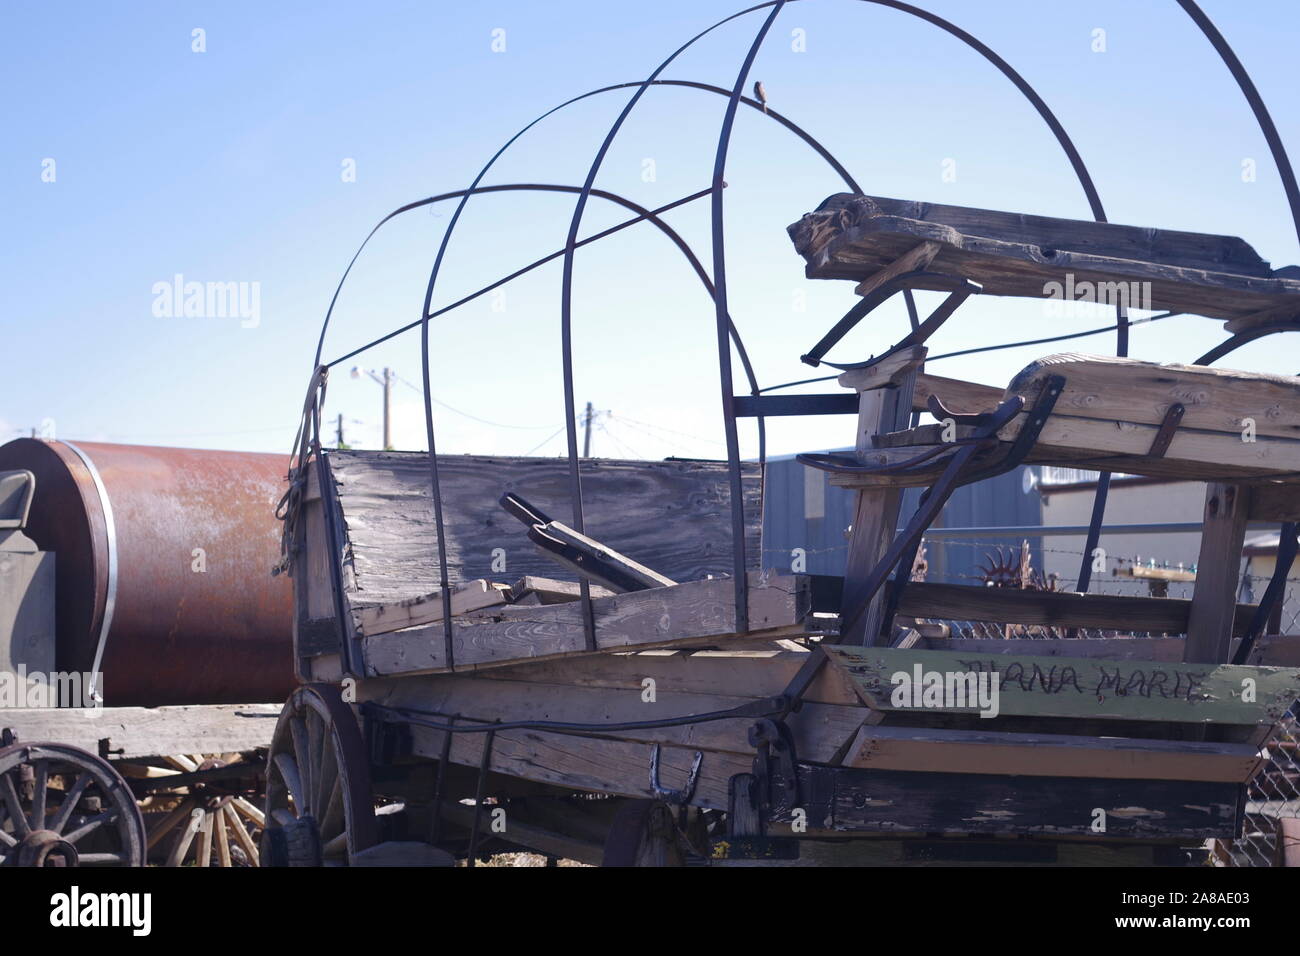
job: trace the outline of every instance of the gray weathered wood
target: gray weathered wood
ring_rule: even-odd
[[[1070,627],[1098,628],[1171,635],[1187,633],[1193,600],[1137,596],[1028,591],[1008,588],[992,588],[915,581],[904,586],[899,603],[899,614],[916,617]],[[1256,605],[1236,605],[1236,617],[1225,624],[1224,633],[1229,637],[1242,635],[1249,626]]]
[[[730,503],[726,463],[693,461],[628,461],[586,458],[581,464],[587,533],[679,582],[731,572]],[[347,530],[354,601],[384,603],[419,597],[438,588],[439,579],[427,455],[413,452],[329,451],[329,457]],[[438,459],[452,584],[479,578],[507,580],[526,574],[556,577],[557,566],[529,542],[525,527],[499,507],[498,498],[505,491],[518,493],[549,513],[562,516],[570,510],[567,461],[563,459],[445,456]],[[744,465],[746,552],[753,570],[760,564],[761,491],[758,466]]]
[[[1047,282],[1097,282],[1150,283],[1150,300],[1129,303],[1130,307],[1179,311],[1226,319],[1250,315],[1265,309],[1292,307],[1300,313],[1300,280],[1272,270],[1244,241],[1235,237],[1153,229],[849,194],[836,194],[788,229],[797,251],[806,258],[808,277],[862,280],[925,240],[943,244],[929,269],[961,275],[981,283],[985,294],[1044,298]]]
[[[876,725],[861,728],[844,762],[846,766],[880,769],[1039,776],[1212,781],[1243,783],[1251,779],[1264,761],[1258,747],[1249,744],[1022,733]]]
[[[1250,491],[1248,487],[1226,484],[1211,484],[1207,488],[1196,581],[1190,607],[1185,658],[1188,662],[1211,663],[1225,662],[1231,641],[1236,610],[1235,597],[1240,580],[1241,553],[1250,505]]]
[[[114,758],[130,758],[195,753],[240,752],[269,746],[281,708],[279,704],[166,706],[157,708],[125,707],[103,708],[92,718],[82,709],[6,709],[0,713],[0,726],[15,728],[20,743],[53,742],[71,745],[93,753],[99,753],[101,740]]]
[[[720,577],[592,600],[598,651],[643,645],[662,646],[704,638],[724,638],[736,634],[733,582]],[[453,618],[453,666],[457,670],[496,666],[514,661],[588,653],[581,605],[571,603],[536,607],[501,607]],[[807,577],[750,573],[748,634],[773,637],[800,632],[811,615],[810,583]],[[447,670],[442,623],[367,638],[365,642],[366,672],[373,676]]]
[[[1000,655],[969,657],[957,652],[841,646],[824,646],[829,661],[846,672],[864,702],[874,709],[902,713],[950,712],[977,713],[980,705],[968,697],[964,705],[954,692],[948,700],[928,701],[903,695],[896,701],[896,675],[939,674],[941,679],[963,675],[988,675],[998,690],[997,715],[1212,724],[1271,725],[1281,720],[1300,694],[1300,669],[1275,667],[1130,661],[1118,662],[1079,658],[1043,658]]]

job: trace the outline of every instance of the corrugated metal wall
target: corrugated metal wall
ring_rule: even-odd
[[[765,476],[763,538],[764,566],[791,569],[795,549],[804,549],[807,573],[842,575],[847,551],[847,531],[853,520],[854,492],[829,485],[827,474],[800,464],[792,456],[768,460]],[[1036,489],[1026,491],[1025,466],[1003,476],[956,489],[934,527],[1042,525],[1041,499]],[[1018,548],[1020,539],[927,540],[930,582],[973,583],[986,553],[1000,547]],[[900,522],[904,524],[916,507],[921,489],[909,489],[904,497]],[[1039,539],[1031,539],[1034,568],[1043,568]]]

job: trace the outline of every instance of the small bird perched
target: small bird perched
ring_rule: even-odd
[[[754,85],[754,93],[756,98],[763,106],[763,110],[766,115],[767,111],[767,97],[765,89],[761,81],[756,81]]]

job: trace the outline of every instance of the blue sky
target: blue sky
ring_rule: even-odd
[[[0,411],[4,439],[51,420],[59,438],[286,451],[297,422],[321,320],[342,269],[376,220],[407,201],[468,185],[486,158],[532,118],[587,88],[642,79],[678,44],[740,5],[678,0],[642,5],[595,3],[52,3],[0,7],[0,75],[4,75],[0,183],[6,240],[0,304],[8,360]],[[1065,2],[931,0],[929,7],[991,45],[1033,84],[1066,126],[1090,169],[1112,222],[1241,235],[1277,267],[1300,261],[1280,182],[1245,100],[1211,48],[1173,0]],[[872,194],[1087,219],[1088,206],[1058,146],[1027,102],[996,70],[953,38],[900,12],[849,0],[801,0],[782,11],[753,69],[773,105],[820,139]],[[578,253],[575,277],[577,399],[602,409],[592,449],[604,456],[721,455],[712,304],[673,246],[644,224]],[[734,316],[766,385],[808,376],[798,358],[853,301],[851,283],[806,281],[784,228],[841,186],[820,159],[771,121],[747,109],[738,119],[727,176],[728,269]],[[432,358],[440,448],[460,452],[561,454],[558,263],[434,322]],[[652,207],[707,186],[724,100],[702,92],[650,90],[610,152],[597,184]],[[417,317],[433,254],[453,207],[447,203],[398,218],[377,235],[345,288],[324,350],[329,359]],[[434,300],[441,305],[563,245],[573,197],[512,194],[471,199]],[[1203,3],[1253,75],[1292,154],[1300,155],[1300,103],[1294,95],[1293,60],[1300,13],[1292,3]],[[629,92],[595,96],[545,121],[508,152],[486,181],[581,184],[593,154]],[[932,342],[932,353],[1104,326],[1110,317],[1044,318],[1041,304],[993,298],[969,302]],[[180,274],[186,281],[258,284],[257,326],[235,318],[156,316],[154,288]],[[749,14],[700,41],[664,75],[730,86],[763,14]],[[1134,357],[1188,362],[1224,336],[1220,322],[1182,317],[1134,329]],[[380,387],[342,367],[331,378],[328,414],[343,414],[349,442],[374,447],[379,437]],[[850,444],[849,422],[831,418],[773,423],[770,450],[777,454]],[[1000,385],[1049,345],[933,364],[933,372]],[[895,302],[852,334],[831,356],[848,362],[878,352],[902,335],[907,321]],[[1237,368],[1300,372],[1300,349],[1283,335],[1250,345],[1230,360]],[[420,382],[419,333],[405,335],[357,361]],[[423,447],[419,394],[401,381],[394,392],[396,446]],[[708,263],[709,236],[705,202],[668,216]],[[593,200],[584,234],[625,217]],[[1108,353],[1114,339],[1100,335],[1065,347]],[[1242,182],[1244,159],[1257,162],[1256,181]],[[956,181],[942,180],[944,160],[956,161]],[[205,52],[193,52],[193,30],[204,30]],[[1095,29],[1105,30],[1105,52],[1093,52]],[[505,51],[493,52],[493,30],[504,30]]]

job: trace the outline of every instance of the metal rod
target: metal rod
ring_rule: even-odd
[[[467,867],[475,867],[477,850],[482,808],[485,797],[486,779],[489,771],[492,751],[496,731],[494,727],[488,731],[484,743],[477,782],[474,814],[467,857]]]
[[[743,488],[729,338],[727,332],[729,318],[726,267],[724,209],[724,192],[727,155],[739,100],[756,56],[774,21],[784,6],[786,0],[780,0],[773,7],[754,39],[738,73],[722,124],[715,156],[711,213],[711,228],[719,373],[729,474],[735,616],[735,631],[743,633],[749,630],[747,569],[745,547],[745,524]]]

